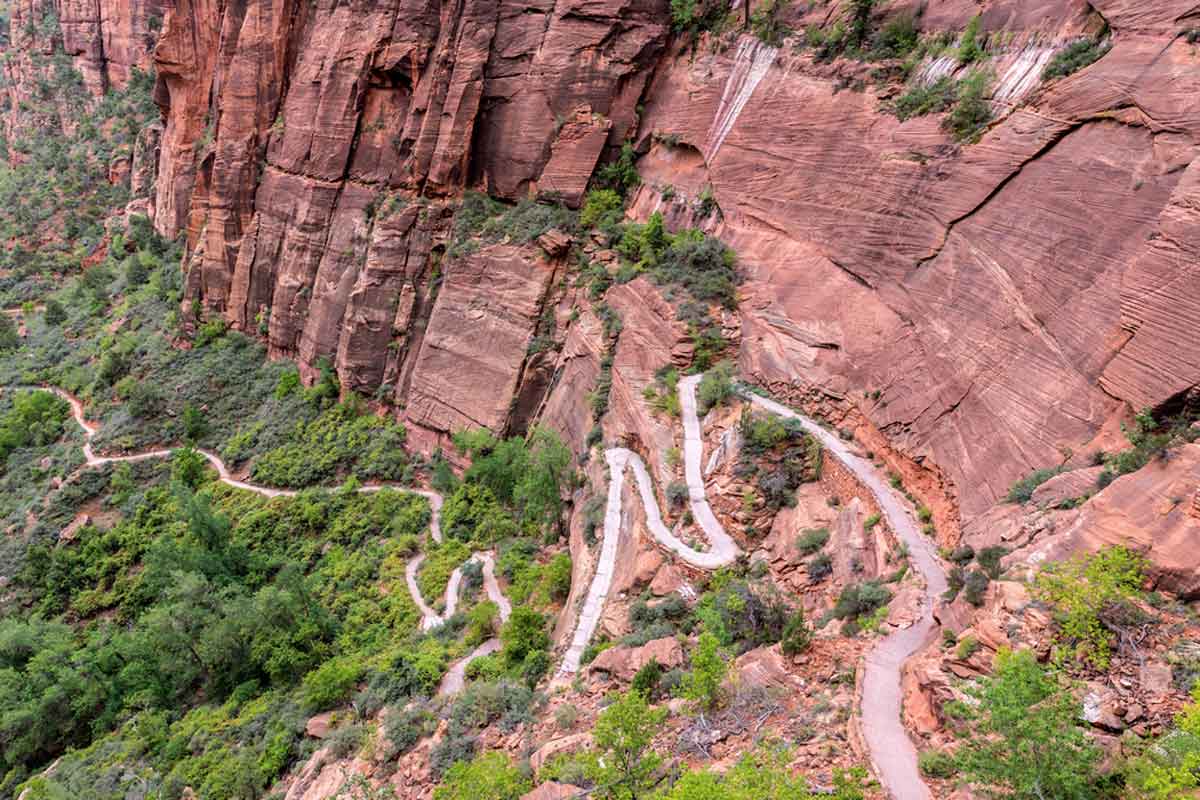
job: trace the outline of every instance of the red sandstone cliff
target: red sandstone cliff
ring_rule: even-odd
[[[1191,2],[1120,0],[940,0],[884,4],[885,15],[924,5],[923,29],[958,32],[979,12],[999,116],[976,145],[958,146],[931,116],[900,122],[885,110],[898,85],[870,82],[872,65],[844,59],[826,65],[790,45],[778,50],[734,32],[689,48],[670,38],[668,5],[661,0],[468,0],[436,5],[416,0],[364,3],[197,0],[82,5],[58,2],[62,41],[93,92],[122,82],[134,65],[147,63],[159,13],[164,14],[153,54],[164,123],[155,169],[134,169],[154,186],[148,208],[162,233],[186,232],[188,301],[268,339],[273,353],[298,358],[308,369],[328,357],[347,386],[403,409],[409,422],[436,435],[465,424],[517,426],[541,409],[581,439],[587,423],[568,412],[589,388],[570,376],[594,374],[595,334],[571,334],[563,265],[534,247],[493,246],[460,258],[445,255],[456,202],[465,186],[511,200],[539,192],[577,202],[595,165],[628,137],[638,144],[643,182],[631,213],[694,222],[698,197],[711,195],[720,209],[699,222],[737,249],[744,271],[740,362],[743,372],[856,421],[863,435],[892,447],[889,457],[924,497],[951,499],[935,507],[942,531],[983,512],[1023,473],[1083,450],[1105,422],[1126,408],[1162,404],[1200,381],[1200,286],[1196,150],[1200,113],[1200,50],[1183,35],[1196,21]],[[31,1],[15,6],[8,84],[11,126],[48,38],[19,32],[43,6]],[[1044,83],[1039,73],[1056,48],[1107,28],[1113,47],[1100,61],[1063,80]],[[559,319],[560,354],[526,355],[536,327],[548,312]],[[830,24],[838,11],[834,3],[787,20],[794,28]]]

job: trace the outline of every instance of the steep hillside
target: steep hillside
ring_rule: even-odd
[[[576,205],[595,165],[632,140],[644,182],[631,209],[642,218],[658,207],[683,222],[700,197],[713,212],[704,223],[737,249],[744,271],[742,371],[798,394],[830,398],[880,431],[898,454],[928,473],[920,479],[947,530],[987,509],[1026,471],[1060,462],[1065,448],[1079,452],[1121,408],[1168,405],[1197,383],[1200,358],[1191,342],[1196,276],[1188,254],[1197,54],[1186,35],[1188,4],[1081,3],[986,3],[979,17],[980,61],[960,67],[954,56],[927,56],[914,67],[914,82],[988,71],[997,113],[977,143],[958,143],[933,114],[901,121],[888,112],[904,89],[899,58],[827,58],[797,35],[776,47],[736,33],[672,39],[665,4],[472,5],[441,9],[401,6],[182,5],[170,11],[155,57],[166,121],[154,205],[155,226],[166,235],[188,231],[188,298],[244,330],[264,329],[274,354],[333,361],[346,385],[410,410],[412,421],[440,432],[456,417],[492,425],[507,421],[459,399],[440,409],[409,379],[430,356],[419,329],[441,313],[428,300],[430,279],[449,234],[447,199],[469,184],[511,201],[535,192]],[[1100,60],[1066,79],[1042,80],[1048,60],[1080,37],[1102,38],[1110,48]],[[979,9],[968,3],[931,3],[917,22],[923,32],[957,37]],[[835,5],[781,11],[781,25],[830,29],[842,11]],[[523,365],[511,354],[494,367],[512,395]],[[465,285],[442,295],[447,323],[458,324],[452,309]],[[876,10],[872,27],[905,12],[901,3]],[[392,205],[420,210],[378,215]]]
[[[0,797],[227,797],[612,798],[884,797],[1183,798],[1200,783],[1195,609],[1200,583],[1200,199],[1200,10],[1185,0],[766,0],[729,5],[701,0],[311,0],[18,0],[0,5],[3,151],[0,167],[0,520]]]

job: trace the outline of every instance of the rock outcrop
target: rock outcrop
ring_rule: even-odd
[[[672,38],[666,0],[460,0],[440,7],[418,0],[344,4],[287,0],[129,0],[24,0],[14,5],[4,68],[8,133],[70,97],[35,97],[60,50],[93,96],[154,62],[163,125],[143,133],[130,160],[113,166],[163,234],[187,236],[185,308],[268,338],[273,355],[295,357],[309,377],[327,359],[345,386],[402,410],[432,448],[449,428],[469,423],[519,431],[537,416],[562,426],[581,444],[590,421],[572,406],[594,379],[600,346],[586,318],[566,320],[563,241],[499,245],[471,254],[456,246],[453,217],[467,186],[510,201],[536,195],[578,205],[595,167],[631,140],[643,182],[629,209],[638,218],[660,210],[671,224],[700,225],[732,245],[742,264],[739,367],[746,376],[843,419],[932,511],[941,538],[956,539],[959,522],[981,518],[1016,478],[1087,446],[1132,408],[1169,406],[1200,382],[1200,254],[1198,50],[1185,34],[1192,9],[1187,2],[895,2],[874,19],[920,8],[923,30],[957,33],[977,14],[995,116],[977,143],[957,143],[932,114],[901,121],[889,111],[902,86],[874,78],[869,62],[819,59],[804,47],[775,47],[734,31],[689,42]],[[632,408],[654,368],[688,361],[690,342],[668,306],[635,282],[610,291],[607,301],[626,318],[612,383],[613,430],[634,434],[654,454],[670,444]],[[1045,81],[1041,72],[1060,49],[1085,35],[1112,45],[1098,61],[1065,78]],[[912,82],[965,76],[970,68],[944,57],[919,64]],[[833,23],[837,7],[804,5],[788,11],[791,29]],[[557,347],[547,352],[529,346],[552,317]]]

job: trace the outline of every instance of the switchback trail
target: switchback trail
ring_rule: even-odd
[[[50,391],[70,404],[73,419],[85,433],[83,449],[86,467],[97,467],[113,463],[134,462],[172,456],[173,448],[155,449],[122,456],[103,456],[95,453],[91,443],[100,428],[86,419],[81,400],[59,387],[40,386],[20,386],[9,389]],[[441,624],[456,611],[462,577],[462,566],[454,570],[447,584],[444,615],[440,615],[427,605],[416,582],[416,575],[425,555],[419,555],[409,561],[406,567],[406,581],[413,600],[422,616],[421,624],[422,630],[429,630]],[[222,459],[213,451],[196,449],[216,471],[221,483],[270,498],[296,496],[299,491],[265,486],[234,478]],[[443,541],[440,525],[440,514],[444,499],[439,493],[390,482],[381,482],[362,485],[357,491],[367,493],[387,488],[421,495],[427,498],[431,506],[430,529],[432,538],[439,544]],[[491,552],[481,551],[473,554],[468,561],[479,561],[483,564],[484,586],[488,596],[498,607],[501,624],[506,622],[511,612],[511,605],[500,589],[494,573],[494,561]],[[438,690],[442,693],[454,693],[462,688],[466,665],[472,658],[496,651],[500,646],[499,640],[493,637],[451,666]]]
[[[903,663],[929,640],[937,626],[932,614],[936,597],[946,590],[946,576],[929,539],[921,534],[916,519],[872,463],[854,454],[845,442],[808,417],[761,396],[745,392],[744,397],[756,407],[779,416],[795,419],[870,490],[895,534],[908,546],[910,563],[925,582],[922,612],[917,623],[881,638],[867,655],[860,712],[865,741],[880,782],[895,800],[928,800],[931,796],[918,771],[916,750],[902,723],[900,677]],[[622,494],[627,467],[633,470],[650,533],[664,547],[695,568],[713,570],[735,561],[741,551],[714,515],[708,503],[701,470],[703,444],[696,403],[696,389],[702,376],[682,378],[678,387],[683,422],[685,475],[692,514],[708,538],[710,549],[701,551],[683,543],[664,523],[651,478],[641,457],[624,447],[604,451],[611,472],[600,557],[569,646],[560,665],[559,677],[577,673],[583,652],[596,630],[611,585],[622,524]],[[171,456],[173,449],[158,449],[122,456],[99,456],[91,445],[98,428],[85,419],[81,401],[57,387],[16,387],[50,390],[70,403],[74,420],[85,432],[84,454],[88,467]],[[268,497],[295,496],[297,491],[263,486],[234,478],[221,458],[211,451],[198,450],[216,470],[222,483]],[[438,689],[442,694],[461,690],[469,660],[498,650],[501,642],[493,637],[451,666]],[[502,623],[512,611],[495,578],[492,553],[479,551],[470,558],[482,562],[486,595],[497,604]],[[422,617],[422,627],[427,630],[445,622],[422,598],[415,578],[423,557],[413,558],[406,567],[406,582]],[[358,491],[371,492],[389,487],[426,496],[431,504],[431,534],[435,541],[442,542],[440,526],[441,494],[390,483],[363,485]],[[462,573],[459,566],[450,577],[445,600],[446,618],[455,613]]]
[[[928,800],[932,795],[919,774],[916,749],[901,719],[901,668],[907,659],[929,641],[937,626],[932,616],[935,598],[946,589],[946,576],[928,537],[923,536],[913,515],[872,462],[855,455],[845,443],[814,420],[772,400],[745,391],[742,396],[755,407],[782,417],[795,419],[868,488],[898,538],[907,546],[911,565],[924,580],[925,588],[920,619],[908,628],[896,630],[878,641],[867,655],[860,712],[865,741],[879,779],[894,800]],[[577,626],[558,673],[560,678],[578,672],[582,654],[595,632],[612,582],[619,539],[623,528],[622,494],[627,467],[634,472],[648,528],[658,543],[695,568],[712,570],[733,562],[741,551],[716,518],[708,504],[701,469],[703,445],[695,393],[702,376],[680,379],[678,386],[683,425],[685,478],[692,514],[706,535],[711,549],[700,552],[682,542],[664,523],[650,475],[638,454],[621,447],[604,451],[611,475],[605,512],[603,539],[597,568],[579,616]]]

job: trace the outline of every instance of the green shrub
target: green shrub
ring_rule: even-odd
[[[405,708],[393,708],[389,709],[384,722],[384,735],[385,749],[380,755],[386,760],[391,760],[409,751],[423,738],[436,732],[438,719],[428,710],[419,706]]]
[[[61,304],[56,299],[52,298],[46,301],[44,315],[43,319],[46,325],[52,327],[57,327],[67,320],[67,313]]]
[[[274,395],[277,400],[281,400],[298,390],[301,386],[301,380],[298,370],[292,368],[280,372],[274,391]]]
[[[983,51],[979,41],[980,16],[976,15],[969,22],[960,40],[957,53],[957,57],[960,64],[967,65],[980,60],[983,56]]]
[[[460,760],[450,766],[445,772],[441,785],[435,788],[433,795],[434,800],[517,800],[533,787],[528,776],[513,763],[507,755],[495,750],[480,755],[472,761]]]
[[[49,391],[23,391],[14,394],[11,408],[0,417],[0,462],[6,462],[13,451],[23,447],[41,447],[52,443],[62,435],[65,421],[70,413],[69,403]]]
[[[987,98],[992,76],[986,71],[980,69],[973,72],[959,83],[955,105],[943,121],[943,128],[951,133],[958,142],[971,143],[977,141],[993,116],[991,105]]]
[[[896,100],[893,109],[897,117],[903,121],[919,116],[946,111],[952,106],[956,98],[955,85],[951,77],[944,77],[932,83],[913,86]]]
[[[830,538],[830,534],[828,528],[806,529],[797,540],[796,545],[798,551],[803,555],[811,555],[821,550],[826,544]]]
[[[684,677],[682,689],[683,696],[698,703],[701,708],[710,709],[715,708],[721,701],[722,684],[728,671],[728,663],[719,650],[719,641],[713,634],[706,632],[700,635],[697,645],[691,656],[691,670]]]
[[[820,553],[809,560],[807,567],[807,571],[811,580],[817,581],[821,580],[832,573],[832,557],[826,553]]]
[[[346,758],[356,754],[363,746],[367,737],[367,731],[365,727],[359,724],[349,724],[334,730],[325,740],[325,746],[329,751],[332,758],[337,759]]]
[[[638,692],[649,698],[654,697],[663,673],[662,667],[656,659],[652,658],[638,670],[630,684],[630,690]]]
[[[877,59],[899,59],[904,58],[918,48],[920,37],[912,14],[906,13],[900,13],[884,24],[876,35],[872,46],[871,57]]]
[[[844,587],[832,611],[832,617],[839,619],[853,619],[871,614],[877,609],[886,605],[892,597],[891,592],[877,582],[867,582],[859,584],[851,584]]]
[[[512,612],[501,633],[502,648],[501,653],[508,666],[518,666],[523,665],[527,656],[532,652],[548,650],[550,642],[546,627],[545,616],[526,606],[517,606]]]
[[[989,577],[994,580],[998,580],[1002,571],[1001,560],[1008,553],[1007,549],[1001,546],[990,546],[980,551],[977,557],[977,561],[984,572]]]
[[[864,520],[863,526],[865,531],[870,532],[881,520],[881,515],[878,513],[873,513]]]
[[[1112,45],[1106,41],[1095,39],[1080,39],[1055,53],[1043,72],[1042,79],[1047,81],[1068,76],[1094,63],[1108,53]]]
[[[967,635],[958,640],[955,655],[960,660],[967,660],[982,647],[975,637]]]
[[[918,765],[922,774],[928,777],[938,779],[948,779],[954,777],[957,773],[956,761],[953,755],[941,750],[928,750],[921,753],[918,760]]]
[[[801,653],[808,649],[812,640],[812,630],[806,619],[802,605],[800,606],[788,622],[784,630],[781,642],[782,652],[789,656]]]
[[[430,763],[431,773],[435,778],[439,778],[455,765],[460,762],[468,762],[474,758],[478,749],[478,740],[477,736],[450,733],[442,738],[430,753]]]
[[[621,195],[611,189],[595,189],[588,192],[585,202],[580,214],[580,223],[585,229],[600,226],[606,222],[610,223],[619,222],[623,215],[623,201]]]
[[[949,560],[957,564],[964,565],[968,563],[975,558],[975,550],[970,544],[961,544],[949,553]]]
[[[976,701],[975,719],[957,752],[957,764],[963,776],[974,784],[993,787],[1014,800],[1035,800],[1039,798],[1094,798],[1106,796],[1098,769],[1101,751],[1078,723],[1079,703],[1069,686],[1060,685],[1055,675],[1046,672],[1029,649],[1013,653],[1003,650],[997,654],[993,676],[982,679],[978,689],[970,691]]]
[[[1063,562],[1049,564],[1039,572],[1035,583],[1034,596],[1050,605],[1057,628],[1055,636],[1058,646],[1055,658],[1061,663],[1077,658],[1085,659],[1097,669],[1106,669],[1110,658],[1111,627],[1124,626],[1130,618],[1137,618],[1136,610],[1130,601],[1139,595],[1147,563],[1142,556],[1124,548],[1110,547],[1090,555],[1082,554]]]
[[[756,7],[750,18],[750,30],[761,41],[768,45],[777,47],[781,45],[783,39],[791,33],[791,29],[782,22],[783,14],[789,5],[789,0],[767,0]]]
[[[349,698],[363,673],[362,663],[349,658],[330,659],[304,677],[301,688],[303,700],[307,708],[314,712],[323,711],[332,707]]]
[[[571,590],[572,564],[571,557],[563,552],[555,555],[547,565],[544,576],[548,594],[552,600],[560,602],[565,601]]]
[[[1005,498],[1006,502],[1013,503],[1024,503],[1029,502],[1035,489],[1051,478],[1061,473],[1062,467],[1046,468],[1037,470],[1013,484]]]
[[[408,464],[403,445],[407,432],[401,424],[366,412],[360,403],[346,401],[327,408],[314,420],[297,422],[285,443],[268,451],[253,461],[252,474],[256,481],[273,486],[297,488],[325,483],[349,472],[361,480],[399,480]]]
[[[964,582],[963,589],[964,599],[973,606],[980,607],[984,604],[986,590],[990,582],[989,578],[983,573],[973,569],[966,577]]]
[[[617,158],[613,161],[603,165],[597,170],[595,179],[598,187],[613,191],[622,197],[626,196],[630,191],[640,185],[641,179],[637,171],[636,164],[638,156],[631,142],[625,141],[622,146]]]
[[[734,398],[736,394],[732,379],[733,371],[733,365],[729,362],[721,362],[706,372],[702,378],[698,387],[697,397],[698,403],[698,413],[703,415],[716,406],[721,405]]]
[[[688,33],[693,39],[699,36],[701,32],[718,30],[724,25],[729,12],[727,6],[720,2],[712,2],[708,0],[671,0],[670,4],[671,18],[674,29],[681,33]]]

